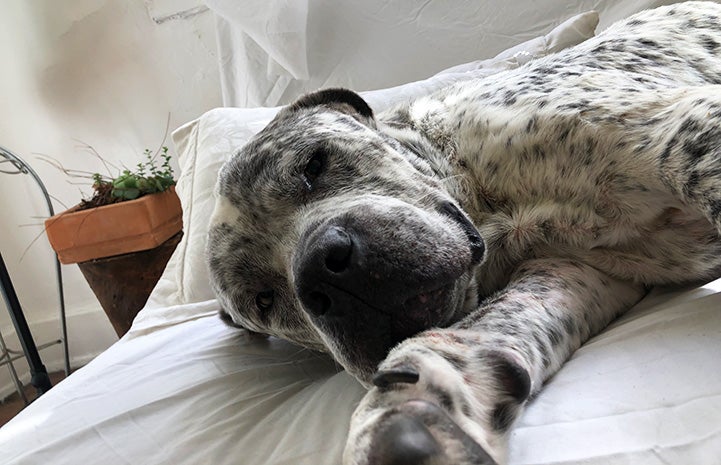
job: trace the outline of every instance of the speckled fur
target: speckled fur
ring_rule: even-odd
[[[638,301],[649,286],[711,279],[721,275],[721,5],[691,2],[639,13],[574,48],[481,80],[465,82],[386,112],[375,119],[347,105],[316,105],[285,110],[223,169],[218,186],[218,202],[210,233],[209,260],[214,286],[223,307],[235,324],[329,352],[366,386],[376,367],[363,350],[309,318],[294,293],[293,265],[299,243],[308,231],[341,214],[378,222],[378,242],[407,244],[408,251],[392,249],[400,264],[397,271],[421,269],[422,279],[456,263],[468,263],[468,249],[458,225],[436,212],[439,202],[454,201],[473,221],[486,245],[485,259],[459,276],[446,302],[444,317],[422,332],[397,344],[380,364],[381,371],[409,367],[419,373],[419,381],[371,388],[354,415],[343,463],[350,465],[384,463],[381,434],[399,417],[419,419],[442,448],[424,464],[485,464],[472,444],[480,445],[499,464],[505,461],[505,436],[526,402],[581,344]],[[310,188],[302,182],[302,168],[318,143],[330,148],[331,159],[321,180]],[[253,296],[267,288],[275,292],[272,310],[258,311]]]

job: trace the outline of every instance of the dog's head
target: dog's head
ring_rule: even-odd
[[[443,187],[437,174],[412,146],[388,135],[361,96],[347,90],[331,89],[307,95],[280,112],[273,121],[222,168],[217,187],[217,202],[210,227],[208,255],[213,287],[233,324],[255,331],[291,340],[307,347],[328,351],[352,374],[367,383],[378,364],[395,344],[425,329],[447,325],[466,313],[477,300],[471,271],[483,259],[484,245],[477,231]]]

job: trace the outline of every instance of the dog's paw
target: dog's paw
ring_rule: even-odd
[[[382,363],[373,379],[374,388],[369,391],[354,414],[344,457],[345,465],[394,465],[413,464],[444,465],[497,464],[505,461],[505,435],[529,393],[530,381],[527,373],[511,355],[494,351],[475,351],[473,355],[443,352],[431,349],[427,340],[403,343]]]

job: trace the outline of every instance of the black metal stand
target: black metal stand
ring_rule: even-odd
[[[36,346],[24,315],[8,272],[1,254],[0,255],[0,286],[14,326],[24,353],[29,365],[31,376],[31,384],[36,388],[38,396],[48,391],[52,386],[47,371],[40,358],[38,350]]]
[[[31,176],[41,190],[48,209],[49,217],[51,217],[55,214],[49,194],[43,182],[34,170],[25,161],[15,154],[4,147],[0,146],[0,164],[9,163],[13,169],[7,170],[0,168],[0,173],[7,174],[25,174]],[[54,254],[59,303],[59,316],[62,336],[59,342],[63,345],[65,369],[65,377],[69,376],[71,371],[66,320],[66,316],[64,294],[61,265],[56,254]],[[10,356],[8,362],[13,362]],[[49,345],[44,345],[39,348],[47,347]]]

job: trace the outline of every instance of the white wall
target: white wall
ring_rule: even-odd
[[[35,154],[48,154],[68,167],[92,171],[103,170],[101,163],[81,149],[78,140],[91,145],[108,160],[120,165],[135,166],[145,148],[156,149],[163,139],[168,113],[172,129],[221,103],[213,17],[199,0],[5,0],[0,9],[0,145],[18,154],[31,164],[45,182],[51,194],[70,207],[80,200],[80,189],[87,193],[90,189],[69,184],[67,176],[37,159]],[[0,174],[0,249],[38,344],[58,336],[57,302],[51,250],[43,233],[42,220],[48,215],[39,192],[29,177]],[[70,350],[75,365],[84,363],[116,341],[115,334],[76,265],[63,266],[66,283]],[[15,339],[4,304],[0,302],[0,330],[10,343]],[[42,351],[43,360],[52,370],[62,367],[60,348]],[[0,399],[12,389],[6,368],[0,366]],[[26,368],[24,360],[18,361],[18,368]],[[57,202],[56,210],[65,209]]]

